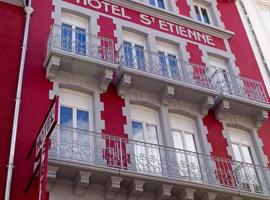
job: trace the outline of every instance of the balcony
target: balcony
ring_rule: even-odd
[[[125,76],[131,80],[129,87],[135,88],[149,92],[153,92],[157,94],[168,94],[168,91],[163,91],[169,85],[173,88],[170,95],[183,100],[197,103],[201,103],[205,100],[207,96],[214,96],[216,104],[225,99],[229,101],[231,110],[239,114],[254,116],[262,110],[270,110],[268,99],[262,83],[254,80],[239,76],[233,75],[218,69],[211,67],[207,67],[183,61],[178,59],[174,56],[167,56],[157,53],[144,50],[140,47],[123,44],[119,50],[120,79],[118,84],[120,89],[126,86],[125,81]]]
[[[111,70],[117,69],[117,65],[115,62],[114,48],[114,44],[113,40],[106,38],[94,35],[88,34],[83,30],[78,29],[75,30],[69,27],[54,25],[51,30],[48,41],[47,51],[47,55],[44,66],[45,66],[47,74],[47,78],[51,79],[55,78],[56,74],[60,71],[68,72],[90,77],[90,78],[97,79],[101,77],[106,71]]]
[[[131,181],[135,179],[143,180],[147,184],[151,184],[151,188],[145,185],[144,190],[147,191],[157,187],[161,184],[172,184],[172,191],[178,191],[179,188],[188,187],[194,188],[199,194],[203,190],[217,192],[220,198],[228,200],[230,195],[240,195],[244,197],[258,199],[269,199],[270,195],[269,181],[270,175],[270,169],[266,167],[219,158],[197,153],[155,144],[146,143],[99,133],[95,133],[87,131],[65,127],[56,127],[51,138],[51,149],[49,153],[49,165],[58,166],[57,178],[61,178],[73,180],[80,169],[89,170],[92,175],[91,180],[93,183],[106,184],[106,180],[111,176],[121,176],[121,187],[123,187]]]

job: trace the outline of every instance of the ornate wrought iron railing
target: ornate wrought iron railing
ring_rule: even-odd
[[[254,80],[239,76],[233,75],[229,73],[213,67],[207,67],[200,65],[187,62],[176,58],[176,56],[162,54],[145,50],[141,47],[128,44],[124,43],[120,48],[118,53],[119,55],[119,62],[120,68],[124,68],[137,71],[151,75],[153,74],[161,77],[166,78],[184,83],[190,84],[201,87],[211,89],[217,91],[221,94],[229,94],[237,96],[251,100],[256,101],[263,103],[268,104],[268,99],[264,88],[262,83]]]
[[[255,101],[267,104],[269,104],[268,100],[267,95],[263,86],[262,82],[256,81],[245,77],[233,75],[224,71],[220,70],[217,69],[216,71],[211,78],[212,82],[216,89],[220,90],[223,94],[228,94],[237,96]]]
[[[234,161],[202,154],[169,147],[165,146],[147,143],[119,137],[77,129],[65,127],[56,127],[51,138],[51,148],[49,154],[49,159],[77,163],[87,165],[99,166],[107,168],[133,172],[143,175],[150,175],[158,177],[162,177],[176,181],[186,181],[193,182],[215,186],[220,186],[253,193],[270,194],[269,183],[270,172],[269,168],[252,164]]]
[[[86,30],[80,29],[74,29],[70,26],[66,26],[54,25],[51,30],[49,37],[48,44],[48,50],[56,49],[54,50],[60,50],[66,53],[70,53],[79,56],[87,57],[96,59],[112,63],[115,63],[115,53],[114,44],[113,40],[107,38],[89,34],[84,31]]]

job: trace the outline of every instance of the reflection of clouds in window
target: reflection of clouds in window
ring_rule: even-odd
[[[85,130],[89,130],[89,112],[80,110],[77,110],[77,128]]]
[[[73,112],[72,108],[67,107],[63,106],[61,106],[60,111],[60,125],[63,126],[72,127],[73,125],[72,118],[73,120],[73,115],[72,111]]]
[[[156,127],[152,125],[146,125],[147,132],[146,137],[146,142],[156,144],[158,144],[158,140],[157,135]]]
[[[139,141],[143,141],[143,127],[142,123],[136,122],[132,122],[133,135],[133,139]]]

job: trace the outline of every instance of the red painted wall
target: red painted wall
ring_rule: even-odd
[[[1,149],[0,154],[0,199],[4,199],[4,193],[6,180],[7,166],[9,154],[12,126],[16,94],[18,74],[20,59],[24,25],[24,13],[22,8],[12,5],[0,2],[0,38],[2,38],[0,41],[0,87],[1,85],[0,94],[0,145]]]
[[[33,172],[33,157],[27,159],[26,157],[36,136],[50,104],[49,95],[49,91],[52,87],[52,85],[46,78],[43,64],[45,57],[45,51],[47,44],[47,39],[49,34],[50,26],[53,22],[51,19],[51,14],[53,10],[52,0],[35,0],[31,2],[34,9],[34,11],[31,18],[29,34],[29,39],[25,67],[22,91],[22,98],[18,129],[15,159],[15,165],[12,183],[11,194],[11,200],[36,200],[38,192],[38,180],[35,180],[30,189],[26,194],[24,190]]]
[[[184,15],[185,16],[190,17],[190,7],[187,3],[187,0],[176,0],[176,6],[178,7],[179,13],[180,15]]]

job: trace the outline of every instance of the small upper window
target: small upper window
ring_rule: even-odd
[[[204,5],[195,4],[194,6],[196,14],[197,20],[199,20],[199,21],[204,23],[211,24],[211,18],[210,20],[209,10],[208,6]]]
[[[149,0],[150,5],[163,9],[165,9],[165,5],[164,0]]]

